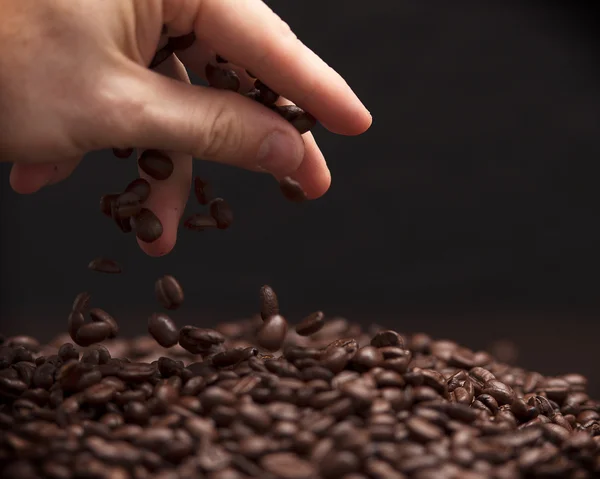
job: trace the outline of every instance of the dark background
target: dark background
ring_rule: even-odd
[[[92,153],[69,180],[32,196],[18,196],[8,188],[8,165],[1,164],[1,326],[4,334],[25,333],[47,338],[65,330],[67,314],[75,294],[84,289],[94,293],[94,303],[115,314],[126,334],[144,334],[146,317],[156,308],[152,285],[158,276],[169,272],[182,280],[188,297],[184,308],[172,316],[181,324],[208,325],[257,311],[259,286],[267,282],[277,290],[284,313],[293,321],[316,309],[358,320],[454,339],[474,348],[485,348],[495,339],[512,338],[520,349],[520,365],[553,374],[578,371],[590,376],[594,395],[600,396],[599,350],[600,201],[598,194],[600,147],[600,65],[597,16],[591,9],[573,2],[398,0],[390,1],[308,0],[295,2],[269,1],[304,41],[345,77],[372,112],[375,124],[367,134],[356,138],[336,137],[320,128],[315,132],[333,172],[333,189],[320,201],[299,205],[284,202],[272,178],[197,161],[196,172],[210,180],[235,209],[236,222],[229,232],[183,233],[172,255],[154,260],[141,254],[132,236],[124,236],[96,211],[99,195],[122,188],[136,175],[136,163],[113,159],[108,152]],[[121,261],[127,271],[119,277],[94,274],[86,269],[87,262],[101,254]]]

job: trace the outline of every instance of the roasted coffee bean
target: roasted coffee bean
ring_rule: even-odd
[[[114,338],[118,335],[119,329],[118,324],[114,318],[110,314],[103,310],[99,308],[94,308],[89,311],[89,314],[93,322],[100,323],[107,323],[110,327],[110,331],[109,338]]]
[[[274,291],[271,287],[267,285],[263,285],[260,290],[261,316],[264,321],[271,316],[278,315],[279,313],[279,305],[277,297]]]
[[[195,177],[194,182],[194,190],[196,198],[199,204],[203,205],[207,205],[214,198],[212,188],[209,184],[199,177]]]
[[[194,214],[187,218],[184,222],[184,228],[194,231],[203,231],[207,229],[213,228],[217,228],[217,223],[216,219],[211,216],[199,214]]]
[[[257,334],[257,342],[259,346],[270,351],[276,351],[280,349],[287,334],[288,328],[288,324],[284,317],[277,314],[267,317]]]
[[[174,168],[171,158],[161,151],[150,149],[143,152],[138,160],[138,165],[142,171],[155,180],[162,181],[167,179],[172,175]]]
[[[209,86],[219,89],[228,90],[236,92],[240,90],[240,81],[238,76],[234,70],[217,68],[209,63],[206,65],[205,72]]]
[[[124,192],[128,193],[132,193],[137,195],[139,203],[143,203],[149,198],[151,191],[150,183],[146,180],[142,178],[137,178],[127,185]]]
[[[105,258],[97,258],[88,263],[88,269],[99,272],[117,274],[122,272],[122,268],[118,263],[113,260]]]
[[[224,199],[220,198],[215,198],[210,202],[209,206],[210,210],[210,214],[215,220],[217,224],[217,228],[222,229],[226,229],[230,227],[233,221],[233,213],[230,206]]]
[[[179,332],[173,320],[167,315],[159,313],[154,313],[148,320],[148,332],[162,347],[169,348],[177,344],[179,337]]]
[[[190,48],[196,40],[196,36],[194,32],[184,35],[176,37],[170,37],[168,41],[169,46],[175,51],[181,51]]]
[[[162,224],[156,215],[150,210],[146,208],[142,208],[139,214],[130,219],[131,227],[139,240],[146,243],[152,243],[161,237],[163,232],[163,228]]]
[[[197,328],[193,326],[184,326],[179,333],[179,344],[185,349],[193,354],[200,354],[210,349],[211,347],[220,345],[225,341],[225,337],[220,333],[211,329],[207,329]]]
[[[81,326],[77,331],[74,340],[77,345],[85,347],[93,344],[101,342],[107,339],[111,336],[113,330],[109,323],[101,321],[102,322],[94,322]]]
[[[117,218],[122,219],[127,219],[138,214],[141,210],[142,206],[139,196],[132,192],[124,192],[115,199],[112,205],[113,210],[112,211]]]
[[[290,177],[284,177],[279,183],[281,191],[284,197],[290,201],[295,202],[302,202],[306,200],[307,196],[300,183]]]
[[[311,479],[317,476],[317,472],[311,464],[293,453],[281,452],[264,455],[260,460],[260,464],[263,469],[269,473],[280,479]]]
[[[112,151],[115,157],[123,159],[128,158],[132,155],[134,149],[132,148],[118,149],[120,148],[113,148]]]
[[[69,314],[68,320],[68,331],[71,338],[75,340],[78,330],[85,324],[85,319],[82,313],[74,311]]]
[[[302,336],[309,336],[319,331],[325,324],[324,319],[324,315],[322,311],[317,311],[308,316],[301,321],[295,328],[297,333]]]
[[[378,348],[382,348],[388,346],[397,346],[404,349],[404,342],[401,336],[397,332],[389,330],[385,331],[381,331],[374,335],[371,341],[371,345]]]
[[[273,109],[292,125],[301,135],[312,129],[316,124],[316,119],[309,113],[294,105],[288,105],[284,106],[274,106]]]
[[[270,89],[270,88],[259,80],[256,80],[254,84],[255,88],[258,90],[259,94],[258,98],[261,103],[266,106],[270,106],[274,105],[279,98],[279,94]]]
[[[173,310],[178,309],[184,300],[184,296],[183,289],[177,280],[172,275],[166,275],[156,281],[155,286],[155,292],[158,300],[166,309]]]
[[[110,218],[112,217],[112,212],[113,206],[120,194],[106,194],[100,197],[100,211],[106,216]]]

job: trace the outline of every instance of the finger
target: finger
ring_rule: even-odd
[[[249,99],[230,91],[194,86],[156,73],[131,63],[129,76],[121,93],[124,102],[143,106],[137,109],[133,122],[128,118],[112,123],[102,131],[106,142],[140,145],[151,148],[183,152],[196,157],[258,171],[266,171],[278,176],[286,176],[297,170],[304,156],[304,144],[298,131],[278,114]]]
[[[163,235],[153,243],[145,243],[138,239],[139,244],[143,251],[152,256],[161,256],[170,252],[176,244],[177,234],[179,222],[184,210],[191,186],[192,170],[192,159],[191,155],[179,152],[167,151],[167,155],[173,160],[174,171],[168,179],[160,181],[154,179],[139,169],[140,176],[148,181],[151,186],[151,194],[144,206],[152,211],[161,221],[163,228]],[[172,56],[156,68],[157,72],[174,79],[189,83],[189,78],[184,66],[176,57]],[[140,149],[139,153],[144,152]]]
[[[10,176],[10,184],[14,191],[20,194],[31,194],[37,192],[43,187],[58,183],[68,177],[78,165],[80,160],[77,159],[73,160],[66,160],[61,162],[38,164],[31,164],[17,163],[12,166]]]
[[[313,52],[299,41],[287,25],[262,0],[208,0],[196,1],[197,12],[183,12],[184,8],[174,11],[172,2],[165,0],[165,23],[173,28],[194,30],[199,40],[208,44],[221,55],[236,64],[250,70],[271,88],[312,114],[327,128],[332,132],[349,135],[361,134],[368,129],[372,121],[370,114],[341,76],[331,68]]]

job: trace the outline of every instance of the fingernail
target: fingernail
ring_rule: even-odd
[[[295,172],[302,162],[304,152],[304,145],[302,140],[294,138],[293,136],[279,131],[276,131],[269,134],[263,141],[258,151],[257,158],[257,167],[276,176],[286,175]]]

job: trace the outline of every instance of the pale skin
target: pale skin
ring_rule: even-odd
[[[250,71],[286,99],[309,112],[331,132],[343,135],[358,135],[370,128],[372,117],[342,77],[300,42],[289,26],[260,0],[21,0],[0,0],[2,19],[0,23],[0,160],[13,162],[9,183],[16,192],[28,194],[67,178],[87,152],[107,148],[165,149],[174,160],[175,170],[169,179],[159,182],[140,174],[151,182],[153,192],[146,205],[159,217],[165,230],[161,238],[150,244],[139,242],[142,249],[153,257],[167,254],[175,245],[179,221],[190,192],[193,157],[269,173],[277,179],[290,176],[299,182],[311,199],[326,193],[332,180],[323,155],[310,132],[302,136],[279,115],[237,93],[190,85],[185,68],[203,77],[206,63],[218,53],[232,63]],[[169,37],[195,32],[197,39],[191,48],[172,57],[153,71],[147,68],[161,40],[162,25],[167,25]]]

